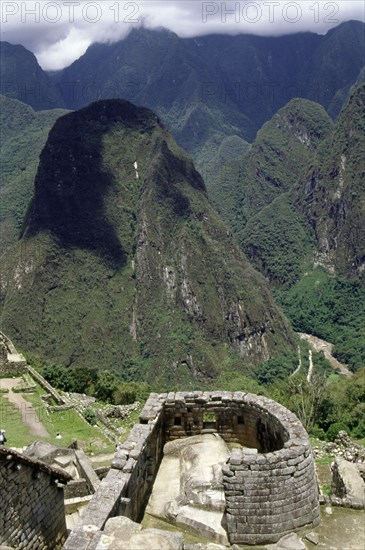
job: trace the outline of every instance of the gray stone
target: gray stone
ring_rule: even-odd
[[[114,534],[120,531],[125,532],[136,532],[142,530],[142,525],[133,521],[125,516],[117,516],[109,519],[106,523],[104,529],[104,533],[108,535]]]
[[[150,550],[154,549],[163,550],[183,550],[184,544],[182,534],[175,532],[171,532],[155,529],[148,529],[137,532],[126,531],[124,534],[119,532],[117,536],[111,535],[102,535],[98,544],[95,550]]]
[[[164,448],[164,457],[158,473],[147,509],[149,514],[171,520],[178,525],[188,526],[199,533],[204,533],[207,537],[220,542],[227,542],[227,536],[221,525],[224,511],[226,505],[224,495],[221,466],[229,458],[229,452],[223,440],[216,434],[212,435],[207,434],[167,443]]]
[[[306,546],[301,540],[295,533],[291,533],[282,537],[276,544],[270,545],[267,547],[271,550],[306,550]]]
[[[54,461],[56,464],[63,468],[67,468],[66,467],[71,465],[73,461],[73,457],[72,456],[62,455],[55,458]]]
[[[333,477],[333,486],[335,495],[341,498],[348,497],[358,500],[365,500],[365,484],[364,484],[356,464],[339,457],[336,457],[334,466]],[[345,433],[344,431],[339,433]]]
[[[312,533],[308,533],[305,537],[308,541],[315,545],[318,545],[319,541],[319,539],[317,535],[315,533],[311,532]]]

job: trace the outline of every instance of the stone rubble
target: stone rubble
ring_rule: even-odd
[[[331,455],[341,457],[350,462],[354,461],[357,458],[360,462],[365,462],[365,448],[351,440],[348,434],[344,431],[340,431],[337,436],[334,442],[327,443],[325,447],[326,452]]]

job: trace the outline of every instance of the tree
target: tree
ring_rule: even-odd
[[[311,430],[314,426],[316,422],[321,405],[324,399],[327,386],[327,380],[325,375],[319,374],[314,374],[309,383],[305,377],[295,376],[289,379],[288,380],[290,395],[288,406],[298,417],[307,431]]]
[[[96,396],[103,401],[109,402],[113,402],[113,394],[116,389],[118,385],[118,381],[115,375],[110,371],[104,370],[106,371],[101,371],[98,375],[97,381],[95,386]]]

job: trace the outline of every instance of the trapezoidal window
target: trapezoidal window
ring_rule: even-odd
[[[204,411],[206,412],[203,412],[203,429],[217,429],[216,414],[213,412]]]

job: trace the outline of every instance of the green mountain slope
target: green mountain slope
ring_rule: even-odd
[[[33,186],[40,153],[46,141],[50,129],[59,116],[67,112],[64,110],[56,109],[48,111],[35,112],[30,106],[15,100],[0,95],[0,164],[1,168],[0,179],[0,255],[17,240],[26,210],[33,193]]]
[[[269,278],[276,289],[275,296],[296,330],[316,335],[334,343],[336,356],[354,371],[365,364],[365,314],[362,305],[365,301],[363,278],[365,231],[365,179],[364,152],[365,120],[364,97],[365,85],[355,88],[334,126],[320,105],[298,99],[291,101],[272,118],[260,131],[248,154],[227,164],[222,172],[226,175],[223,186],[213,185],[215,205],[232,228],[245,253],[258,269]]]
[[[293,99],[262,127],[248,154],[225,164],[222,170],[209,187],[211,197],[218,211],[226,222],[233,230],[239,243],[254,264],[258,268],[275,284],[293,283],[299,276],[303,259],[313,247],[311,230],[303,214],[295,209],[295,191],[297,183],[305,175],[309,162],[314,156],[318,146],[331,131],[332,122],[322,107],[316,103],[301,99]]]
[[[214,377],[234,360],[237,370],[249,369],[259,360],[278,355],[294,346],[294,337],[285,319],[275,305],[265,280],[252,268],[233,242],[229,232],[209,202],[202,178],[153,113],[123,101],[100,101],[80,111],[61,117],[54,126],[41,156],[32,204],[28,212],[21,241],[8,252],[2,273],[2,326],[22,349],[38,353],[61,364],[110,368],[122,373],[132,365],[139,378],[172,385],[194,385]]]
[[[333,131],[321,148],[312,166],[297,193],[298,207],[305,213],[310,224],[313,228],[316,237],[319,262],[339,274],[354,275],[363,273],[365,264],[365,100],[365,86],[363,83],[355,90],[341,113]]]
[[[36,57],[29,51],[21,45],[14,45],[7,42],[0,42],[0,94],[13,99],[16,99],[29,105],[36,110],[43,110],[64,107],[64,103],[57,87],[53,85],[48,76],[42,69],[38,63]]]

